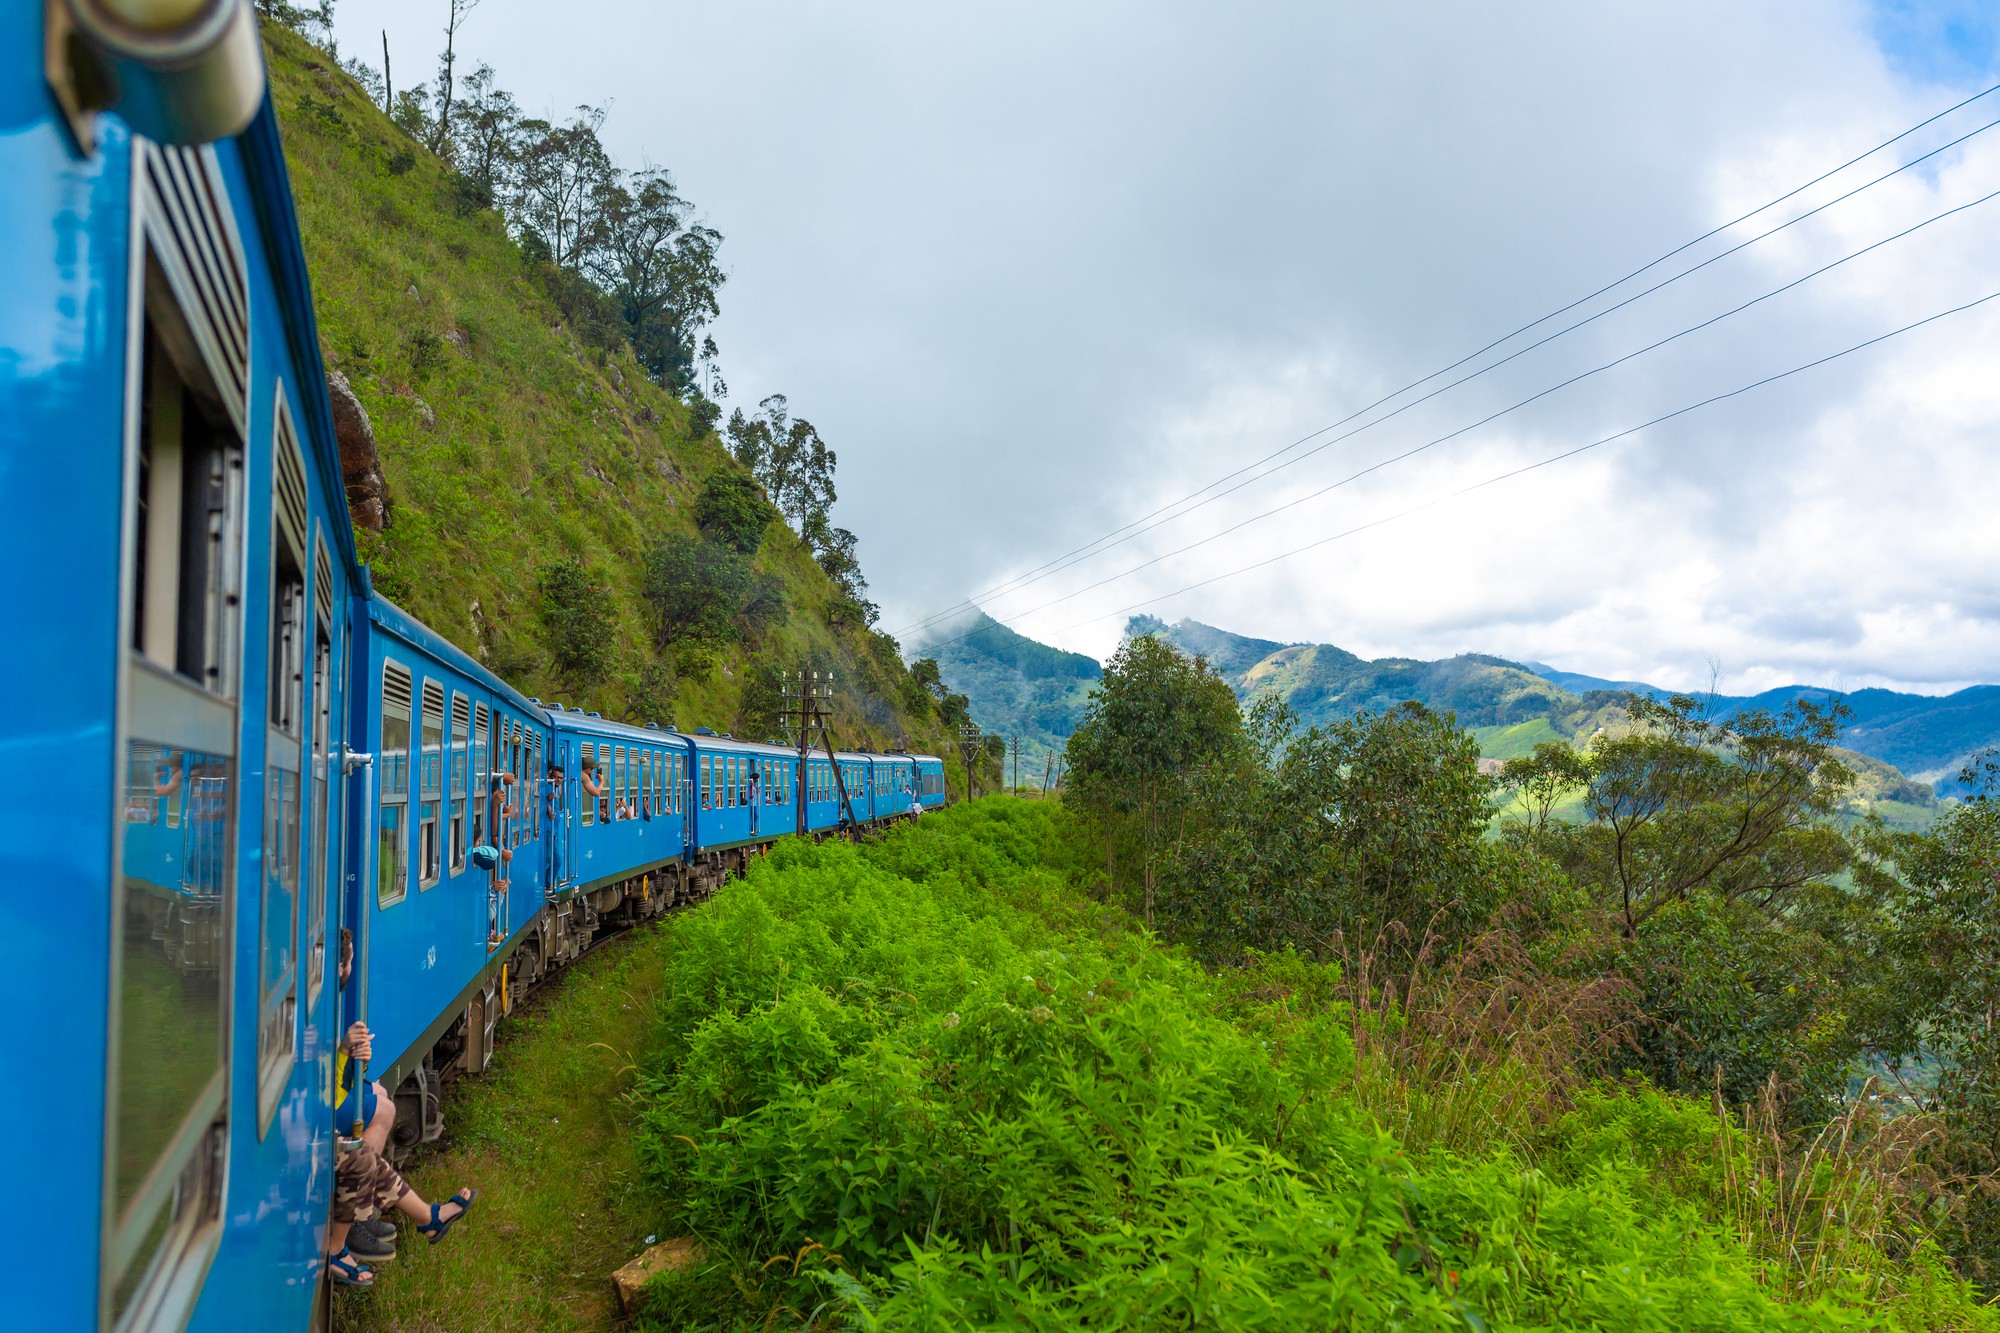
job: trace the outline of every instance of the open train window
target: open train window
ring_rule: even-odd
[[[472,826],[471,841],[473,845],[488,845],[488,836],[485,794],[489,776],[489,739],[490,727],[488,707],[484,702],[474,706],[473,733],[471,755],[471,810]]]
[[[335,734],[333,712],[335,674],[332,657],[334,591],[332,585],[332,568],[324,542],[316,532],[314,545],[311,728],[310,856],[307,867],[306,914],[306,1003],[309,1009],[319,998],[324,978],[330,843],[337,858],[339,842],[330,835],[340,815],[330,796],[337,788],[330,780],[331,746]]]
[[[587,827],[594,823],[595,811],[595,801],[587,792],[583,792],[581,801],[582,809],[582,824]],[[591,767],[594,755],[593,745],[589,742],[583,742],[581,748],[581,757],[583,769],[587,772]],[[601,781],[601,774],[595,780]],[[581,783],[578,788],[581,792]]]
[[[104,1327],[179,1326],[217,1239],[228,1131],[229,967],[236,902],[242,608],[246,554],[245,448],[248,301],[244,264],[210,153],[135,143],[135,206],[142,225],[131,271],[132,376],[127,406],[127,494],[124,513],[126,660],[122,668],[121,733],[125,772],[146,799],[120,790],[118,873],[112,880],[104,1191],[106,1218],[99,1273]]]
[[[450,790],[448,795],[450,868],[454,876],[465,869],[467,849],[466,836],[470,755],[471,707],[465,695],[453,693],[451,700],[451,734],[448,761]]]
[[[267,641],[263,887],[260,921],[258,1006],[259,1134],[265,1133],[284,1091],[296,1048],[296,946],[299,910],[306,661],[310,631],[305,572],[309,514],[304,467],[283,388],[276,399],[272,440],[272,523]]]
[[[387,907],[401,901],[406,896],[408,876],[408,829],[407,812],[409,800],[412,682],[410,671],[395,661],[385,661],[382,672],[382,707],[377,878],[378,906]]]
[[[419,798],[416,828],[420,890],[438,883],[441,871],[441,810],[443,789],[445,692],[440,682],[428,679],[423,682],[419,762]]]
[[[611,795],[613,804],[612,817],[621,820],[628,816],[628,793],[627,750],[621,746],[613,749]]]

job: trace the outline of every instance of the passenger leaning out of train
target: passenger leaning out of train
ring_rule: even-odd
[[[565,838],[563,833],[565,769],[559,761],[552,760],[547,764],[545,788],[545,816],[552,835],[551,843],[554,859],[554,882],[559,884],[566,880]]]
[[[334,1116],[336,1128],[345,1135],[357,1124],[364,1126],[360,1138],[378,1153],[385,1150],[395,1117],[395,1103],[379,1082],[363,1081],[362,1076],[371,1054],[372,1034],[363,1021],[355,1020],[344,1031],[335,1056],[336,1083],[341,1095]],[[354,952],[352,930],[341,928],[338,985],[344,993],[352,973]]]
[[[594,758],[587,755],[581,760],[580,784],[586,796],[599,802],[601,822],[608,822],[611,816],[607,799],[608,787],[599,775]]]
[[[358,1123],[364,1127],[360,1137],[337,1150],[333,1212],[327,1235],[327,1256],[336,1283],[367,1288],[373,1285],[373,1271],[366,1265],[395,1257],[395,1227],[381,1212],[392,1207],[411,1217],[434,1245],[478,1198],[477,1190],[462,1190],[441,1204],[429,1204],[413,1192],[386,1159],[386,1146],[394,1118],[394,1101],[378,1082],[363,1082],[360,1071],[372,1056],[372,1033],[358,1020],[344,1033],[336,1055],[336,1084],[346,1094],[334,1110],[335,1135],[348,1135]],[[342,929],[339,980],[343,991],[352,972],[353,950],[351,930]]]
[[[493,883],[494,890],[503,890],[510,886],[511,880],[506,868],[514,857],[510,844],[513,840],[505,835],[506,820],[513,818],[517,812],[512,790],[516,776],[511,772],[497,769],[491,776],[489,803],[491,822],[501,868]]]

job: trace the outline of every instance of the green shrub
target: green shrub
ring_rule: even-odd
[[[1505,1148],[1411,1158],[1345,1095],[1353,1058],[1333,969],[1284,952],[1215,978],[1070,888],[1059,811],[1000,799],[948,810],[867,848],[788,841],[704,906],[676,918],[659,1047],[640,1080],[641,1150],[651,1176],[710,1257],[704,1267],[662,1283],[649,1317],[655,1329],[846,1325],[882,1329],[1743,1329],[2000,1327],[1945,1274],[1927,1269],[1907,1303],[1882,1304],[1883,1284],[1862,1273],[1787,1304],[1768,1267],[1713,1205],[1715,1168],[1700,1158],[1700,1104],[1608,1090],[1581,1101],[1539,1170]]]

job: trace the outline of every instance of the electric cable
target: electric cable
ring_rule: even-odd
[[[1456,438],[1573,385],[1709,327],[1942,220],[2000,198],[2000,189],[1932,216],[1890,236],[1885,237],[1721,313],[1560,382],[1447,433],[1362,468],[1320,488],[1261,511],[1199,539],[1153,557],[1024,611],[1015,618],[1035,614],[1258,523]]]
[[[1529,472],[1545,468],[1721,402],[1727,401],[1836,361],[1918,329],[2000,299],[2000,290],[1954,306],[1836,351],[1685,406],[1538,461],[1518,466],[1407,508],[1164,593],[1065,626],[1054,632],[1055,636],[1138,610],[1282,561],[1412,515]],[[962,641],[987,628],[983,626],[930,646],[941,647]],[[992,618],[995,624],[1006,628],[1032,611],[1004,619]]]
[[[1459,359],[1368,404],[1345,417],[1286,445],[1223,476],[1104,535],[974,595],[947,609],[922,618],[897,631],[898,637],[966,610],[978,610],[980,599],[1015,590],[1077,562],[1072,557],[1089,558],[1150,528],[1139,528],[1143,524],[1202,496],[1208,491],[1247,472],[1264,465],[1402,395],[1460,367],[1528,331],[1609,292],[1710,238],[1795,197],[1800,194],[1951,114],[2000,90],[2000,84],[1995,84],[1948,107],[1875,146],[1824,172],[1794,189],[1704,233],[1592,292],[1517,328]],[[1845,194],[1753,239],[1720,254],[1638,295],[1643,296],[1753,243],[1844,200],[1993,127],[2000,121],[1993,121],[1957,138]],[[1492,369],[1590,321],[1585,320],[1485,368],[1476,374]],[[1635,297],[1599,313],[1594,319],[1639,299]],[[1162,521],[1170,521],[1201,506],[1195,505]],[[1448,389],[1476,376],[1467,376],[1444,388]],[[1279,469],[1272,469],[1251,480],[1269,475]],[[1208,498],[1215,499],[1231,492],[1226,491]],[[1290,461],[1301,461],[1311,453]],[[1437,395],[1433,393],[1418,402]]]

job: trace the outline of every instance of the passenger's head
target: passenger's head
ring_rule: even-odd
[[[352,930],[343,926],[340,931],[338,962],[337,968],[338,984],[344,988],[352,972],[354,950]]]

